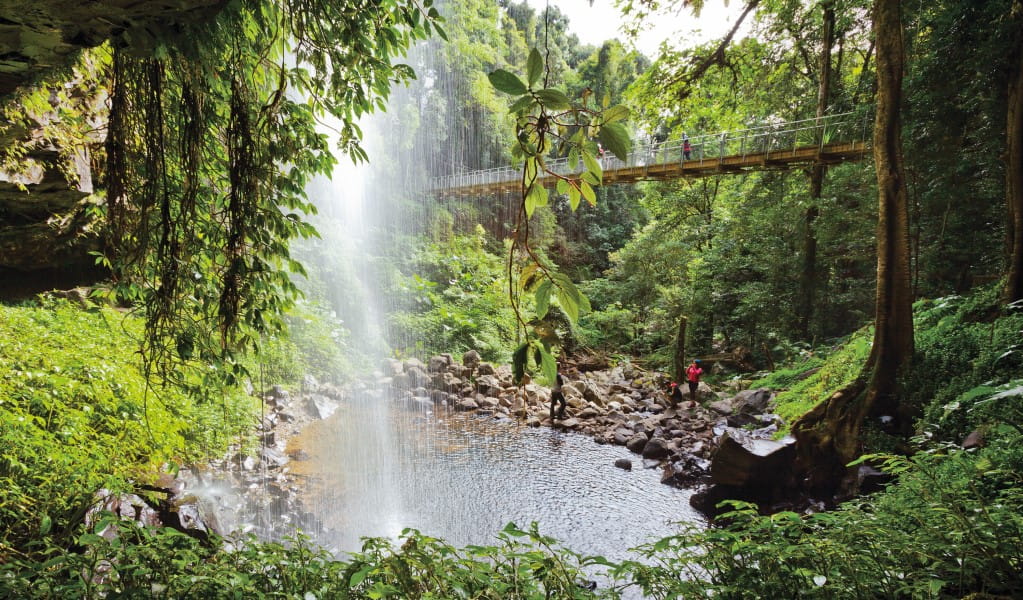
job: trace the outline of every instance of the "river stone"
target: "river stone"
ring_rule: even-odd
[[[576,409],[584,409],[587,405],[587,401],[580,397],[576,396],[572,396],[565,399],[569,407]]]
[[[540,417],[536,415],[533,415],[528,418],[526,422],[527,426],[534,427],[538,427],[543,423]]]
[[[497,377],[493,375],[481,375],[476,382],[478,390],[485,395],[490,396],[499,396],[503,391],[503,387]]]
[[[592,406],[587,406],[578,412],[576,416],[580,419],[590,419],[596,417],[600,415],[600,411]]]
[[[474,350],[469,350],[462,355],[462,364],[470,369],[474,370],[479,366],[481,359],[480,354]]]
[[[475,410],[479,408],[478,403],[474,399],[470,398],[466,398],[459,401],[455,404],[456,409],[460,411],[466,411]]]
[[[430,398],[431,402],[438,404],[442,404],[446,402],[449,398],[449,394],[443,390],[435,389],[430,392]]]
[[[712,402],[709,406],[710,409],[720,414],[725,415],[730,415],[733,411],[731,401],[727,400],[717,400],[719,401]]]
[[[622,469],[627,471],[631,471],[632,467],[632,461],[626,458],[620,458],[615,461],[614,466]]]
[[[401,361],[391,358],[387,358],[382,362],[381,367],[382,372],[386,375],[391,376],[400,375],[403,371],[403,366]]]
[[[426,371],[426,365],[420,360],[416,358],[409,358],[404,361],[403,365],[406,372],[413,368],[420,369]]]
[[[755,390],[744,390],[739,392],[731,401],[731,406],[734,412],[740,414],[754,415],[764,413],[774,396],[773,392],[767,388],[759,388]]]
[[[492,408],[490,409],[496,408],[500,406],[500,401],[496,397],[488,396],[481,399],[478,403],[481,407]]]
[[[489,375],[494,376],[497,372],[493,365],[489,363],[480,363],[478,366],[478,375]]]
[[[336,411],[338,407],[337,403],[325,396],[317,394],[313,394],[306,397],[305,402],[305,408],[307,413],[312,417],[318,419],[324,419],[328,418]]]
[[[580,421],[574,417],[570,417],[557,423],[562,427],[568,429],[572,429],[576,428],[580,425]]]
[[[424,387],[431,384],[431,378],[425,369],[417,366],[413,366],[411,367],[406,367],[406,373],[409,378],[410,384],[413,388]]]
[[[592,402],[596,404],[602,405],[605,403],[604,398],[596,387],[590,384],[586,385],[582,391],[583,398],[588,402]]]
[[[267,466],[269,468],[276,468],[284,466],[289,462],[289,458],[282,452],[272,447],[265,447],[261,449],[260,456],[262,460]]]
[[[439,355],[438,356],[434,356],[429,359],[428,368],[428,372],[433,373],[438,373],[446,370],[450,363],[450,355],[447,356]]]
[[[663,438],[657,437],[653,437],[643,446],[642,455],[645,458],[656,459],[665,458],[668,454],[668,447],[667,443]]]
[[[648,439],[645,433],[636,433],[625,444],[628,449],[634,453],[641,454],[648,441]]]

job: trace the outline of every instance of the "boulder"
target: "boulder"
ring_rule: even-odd
[[[986,444],[982,433],[976,430],[970,432],[962,442],[960,446],[964,449],[970,449],[983,447]]]
[[[477,351],[473,350],[469,350],[462,355],[462,365],[474,371],[480,365],[481,357]]]
[[[795,456],[794,440],[780,442],[762,439],[750,439],[736,440],[736,432],[728,431],[722,437],[711,464],[711,473],[714,483],[722,485],[740,487],[752,487],[756,486],[773,487],[787,479]]]
[[[459,401],[455,404],[455,408],[460,411],[468,411],[475,410],[479,408],[479,404],[475,400],[471,398],[466,398]]]
[[[265,447],[261,449],[260,457],[264,464],[266,464],[268,468],[278,468],[287,464],[290,459],[282,452],[273,447]]]
[[[750,415],[758,415],[766,412],[770,403],[774,397],[773,392],[767,388],[761,388],[754,390],[742,390],[731,399],[731,406],[734,413]]]
[[[636,433],[625,444],[628,449],[634,453],[641,454],[648,441],[648,438],[645,433]]]
[[[423,367],[407,364],[411,361],[407,361],[406,364],[405,373],[408,377],[409,385],[414,388],[429,386],[432,382],[430,376]]]
[[[581,419],[589,419],[600,415],[600,411],[592,406],[587,406],[578,412],[576,416]]]
[[[632,471],[632,461],[626,458],[620,458],[615,461],[614,466],[621,469],[628,471]]]
[[[503,387],[499,379],[496,376],[492,375],[482,375],[477,379],[476,384],[478,390],[481,393],[488,396],[500,396],[503,391]]]
[[[401,361],[391,358],[386,358],[381,365],[381,371],[388,376],[393,376],[401,374],[403,371],[403,366]]]
[[[391,387],[395,390],[407,390],[411,388],[411,380],[408,374],[402,372],[395,375],[391,380]]]
[[[403,364],[404,369],[406,372],[411,369],[414,368],[420,369],[426,371],[426,365],[420,360],[416,358],[409,358],[404,361]]]
[[[450,355],[438,355],[430,358],[427,369],[429,373],[439,373],[446,370],[451,363],[451,359]]]
[[[586,384],[582,390],[582,395],[585,400],[602,406],[605,402],[604,397],[595,386],[591,384]]]
[[[312,394],[305,397],[305,410],[310,417],[317,419],[325,419],[330,417],[338,408],[338,404],[333,400],[324,395],[316,394]]]
[[[657,437],[653,437],[648,441],[646,442],[642,449],[642,457],[649,459],[660,459],[665,457],[669,454],[668,444],[663,438]]]
[[[493,365],[486,363],[480,363],[478,366],[478,375],[496,375],[497,372]]]
[[[708,408],[722,415],[728,415],[732,414],[733,408],[730,400],[719,400],[709,404]]]

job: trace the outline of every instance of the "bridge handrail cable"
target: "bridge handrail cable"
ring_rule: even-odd
[[[679,163],[704,164],[708,161],[720,162],[726,156],[744,157],[753,154],[782,156],[786,153],[813,146],[820,148],[832,143],[858,141],[866,139],[866,119],[857,119],[857,112],[847,112],[821,117],[771,124],[756,125],[742,129],[689,137],[691,151],[689,160],[683,157],[684,138],[672,138],[660,143],[649,141],[635,145],[626,162],[608,153],[601,160],[604,171],[626,168]],[[521,167],[504,166],[433,178],[429,189],[449,189],[512,182],[522,178]],[[570,170],[567,157],[546,160],[546,166],[555,173],[566,176],[578,173],[581,164]]]

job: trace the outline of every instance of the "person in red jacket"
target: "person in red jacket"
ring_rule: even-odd
[[[691,398],[695,402],[697,399],[697,394],[700,378],[703,372],[703,371],[700,365],[701,361],[695,358],[686,370],[686,377],[690,392]]]

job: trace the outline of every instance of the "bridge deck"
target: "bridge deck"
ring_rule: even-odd
[[[747,153],[680,161],[656,162],[646,165],[625,165],[613,158],[604,158],[603,185],[609,184],[708,177],[717,175],[780,169],[800,164],[829,164],[862,159],[868,151],[865,142],[858,141],[823,145],[799,146],[789,149],[774,150],[757,153]],[[434,189],[432,193],[438,196],[469,196],[519,192],[520,175],[501,181],[493,181],[453,187],[442,187]],[[547,187],[554,187],[555,178],[548,176],[540,180]]]

